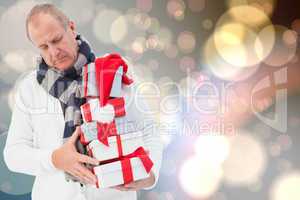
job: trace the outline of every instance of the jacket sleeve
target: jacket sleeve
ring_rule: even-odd
[[[11,122],[9,127],[8,134],[6,142],[4,149],[4,160],[8,168],[12,171],[26,174],[36,176],[45,173],[58,170],[53,165],[51,157],[53,150],[49,149],[40,149],[34,146],[34,132],[31,119],[30,110],[28,104],[31,97],[29,90],[33,88],[26,88],[26,83],[25,85],[23,80],[16,93],[15,98],[15,104],[12,115]]]
[[[151,110],[148,103],[146,99],[140,98],[136,96],[136,88],[134,87],[131,92],[131,96],[126,99],[126,105],[128,101],[128,108],[126,108],[126,115],[128,115],[130,119],[134,121],[135,125],[134,126],[139,128],[144,129],[144,136],[143,138],[145,146],[149,153],[149,155],[153,163],[152,171],[155,177],[155,183],[151,186],[143,189],[149,190],[155,187],[159,177],[159,173],[161,165],[162,160],[163,148],[163,144],[160,137],[159,126],[154,117],[154,114],[151,114]]]

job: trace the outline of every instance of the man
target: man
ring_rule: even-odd
[[[96,189],[88,185],[96,184],[96,176],[85,167],[84,163],[95,165],[99,164],[97,160],[77,152],[75,147],[75,143],[78,137],[78,128],[65,138],[67,130],[66,121],[69,101],[63,102],[62,97],[58,95],[60,87],[55,87],[55,80],[68,80],[72,82],[80,81],[80,70],[86,64],[93,61],[93,55],[87,42],[75,33],[75,24],[71,21],[59,10],[51,4],[41,4],[34,7],[27,16],[26,24],[27,36],[38,49],[42,58],[37,69],[25,77],[20,84],[16,97],[16,103],[12,118],[4,153],[5,162],[10,170],[36,176],[32,192],[32,200],[58,199],[62,200],[77,199],[136,199],[136,191],[142,189],[153,188],[157,180],[161,161],[162,147],[157,133],[143,138],[154,164],[154,166],[148,178],[128,184],[106,189]],[[142,115],[131,104],[126,116],[131,120],[135,120]],[[78,182],[66,182],[64,172],[71,174],[87,186],[82,188]],[[53,81],[50,76],[50,72],[58,77]],[[76,107],[72,107],[74,112],[76,114]]]

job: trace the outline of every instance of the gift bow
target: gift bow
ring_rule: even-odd
[[[138,157],[141,161],[146,172],[149,174],[153,166],[153,163],[149,156],[143,147],[138,147],[134,152],[121,157],[117,159],[114,159],[108,160],[102,163],[110,163],[116,161],[120,161],[121,163],[121,167],[123,176],[123,180],[124,184],[127,184],[133,181],[133,175],[132,168],[130,160],[131,158]],[[96,186],[98,189],[99,187],[99,181],[97,181]],[[95,174],[94,168],[93,167],[92,172]]]
[[[140,160],[141,160],[144,167],[147,173],[149,173],[153,165],[153,163],[149,156],[143,147],[140,147],[138,148],[132,153],[126,155],[122,157],[121,156],[121,160],[126,159],[128,159],[136,157],[140,158]]]
[[[124,184],[127,184],[133,181],[134,180],[133,177],[132,167],[131,165],[130,158],[138,157],[141,161],[147,173],[149,173],[153,165],[153,163],[146,151],[145,151],[143,147],[139,147],[132,153],[122,157],[120,159],[122,170]]]

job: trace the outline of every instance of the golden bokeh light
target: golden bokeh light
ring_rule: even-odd
[[[180,50],[184,53],[192,53],[195,48],[196,44],[196,40],[195,36],[192,32],[186,31],[184,31],[180,33],[177,39],[177,43],[179,47]]]
[[[169,15],[171,17],[179,21],[183,20],[184,18],[186,6],[183,0],[169,0],[167,3],[167,12]]]
[[[151,19],[147,13],[140,12],[138,13],[134,16],[134,20],[133,21],[136,26],[141,29],[146,30],[150,28],[151,24]]]
[[[2,56],[13,51],[18,51],[19,49],[28,50],[32,51],[32,46],[28,40],[26,36],[25,25],[26,15],[30,10],[37,2],[33,0],[28,0],[26,1],[17,1],[13,4],[5,9],[1,15],[0,22],[1,37],[0,38],[0,53]]]
[[[145,46],[146,40],[144,37],[137,37],[132,44],[132,49],[135,53],[142,54],[143,54],[145,50]]]
[[[103,43],[105,44],[109,44],[113,43],[113,40],[118,41],[118,38],[123,37],[125,37],[122,35],[117,37],[115,34],[111,35],[111,29],[114,22],[118,24],[119,22],[115,22],[115,20],[119,19],[122,15],[119,11],[110,9],[104,9],[106,10],[101,10],[97,13],[95,18],[93,22],[93,32],[97,39]],[[126,26],[122,25],[124,26],[116,27],[114,27],[113,25],[113,31],[117,31],[114,29],[117,28],[119,32],[120,31],[121,33],[127,31],[125,30],[119,30],[120,29],[124,28],[125,29]],[[112,41],[112,36],[117,38],[114,38]]]
[[[268,26],[263,29],[257,33],[253,31],[248,27],[242,24],[238,23],[229,23],[217,28],[214,34],[214,39],[216,48],[221,57],[227,62],[237,67],[249,67],[257,65],[260,63],[270,54],[275,42],[275,35],[273,26]]]
[[[204,21],[203,19],[202,25],[205,30],[209,30],[213,28],[213,24],[214,25],[212,20],[210,19],[205,19]]]
[[[6,54],[5,54],[3,59],[6,64],[7,64],[6,66],[15,71],[20,73],[25,72],[34,68],[35,68],[36,64],[36,60],[37,54],[32,51],[24,50],[21,49],[17,50],[11,51]]]
[[[239,23],[244,25],[251,29],[253,31],[258,31],[262,28],[266,26],[271,24],[271,21],[268,15],[267,15],[262,11],[256,8],[256,7],[245,5],[241,5],[243,6],[238,6],[230,8],[227,12],[226,12],[218,19],[216,27],[223,26],[224,24],[231,23]]]
[[[230,8],[237,6],[248,5],[248,6],[252,6],[256,8],[261,10],[263,12],[270,16],[273,12],[277,1],[275,0],[227,0],[227,6]]]
[[[217,165],[222,163],[226,159],[229,154],[230,147],[228,139],[224,136],[219,134],[208,133],[208,135],[205,134],[198,137],[194,145],[195,150],[197,159],[201,160],[204,162],[208,162],[214,165]]]
[[[211,164],[206,162],[202,162],[196,157],[191,157],[184,163],[180,170],[179,177],[180,184],[183,189],[186,193],[192,197],[197,198],[207,198],[211,196],[218,190],[220,183],[222,179],[222,171],[220,166]]]
[[[113,43],[117,44],[124,39],[124,38],[128,32],[128,24],[126,18],[124,16],[120,16],[114,20],[111,25],[110,31],[111,39]]]
[[[229,138],[230,146],[230,151],[228,157],[224,162],[223,166],[224,174],[224,180],[227,184],[232,185],[240,186],[242,185],[246,186],[250,185],[259,181],[265,170],[267,163],[267,156],[264,148],[262,144],[255,138],[248,133],[244,132],[243,133],[239,132],[238,134]]]
[[[226,45],[238,45],[242,44],[242,43],[247,31],[247,28],[241,24],[237,23],[228,23],[218,28],[216,32],[215,33],[215,42],[217,46],[217,43],[222,43],[220,44],[221,46]]]
[[[271,52],[270,53],[264,60],[265,63],[271,66],[282,66],[293,60],[295,56],[297,48],[297,41],[298,37],[296,32],[289,29],[283,26],[279,25],[275,25],[274,27],[275,31],[275,44]]]
[[[129,51],[131,53],[128,53],[134,57],[140,57],[141,53],[145,51],[144,45],[142,45],[143,47],[142,49],[138,38],[145,38],[146,36],[146,31],[150,26],[151,21],[149,16],[146,14],[138,10],[134,9],[129,9],[125,15],[121,15],[116,19],[114,21],[111,27],[110,32],[110,36],[114,42],[115,45],[121,49]]]
[[[147,38],[146,43],[146,45],[145,43],[147,49],[156,49],[159,43],[159,39],[157,35],[151,35]]]
[[[202,54],[204,62],[204,67],[210,71],[216,76],[224,80],[238,81],[243,80],[249,77],[255,73],[259,67],[257,64],[257,66],[247,67],[238,67],[231,64],[226,61],[218,52],[215,45],[214,38],[215,37],[210,37],[206,43],[203,49],[203,53]],[[235,59],[234,63],[246,63],[246,52],[244,51],[234,52],[236,51],[230,51],[225,54],[227,57],[231,56]],[[229,53],[233,53],[230,56]]]
[[[298,37],[296,32],[291,30],[287,30],[283,32],[282,38],[283,42],[288,46],[295,46],[297,42],[297,37]]]
[[[251,27],[258,27],[266,23],[270,24],[270,20],[269,18],[265,13],[258,9],[252,6],[237,6],[239,7],[234,7],[229,10],[228,13],[232,18],[233,16],[234,20],[247,25]]]
[[[216,31],[214,35],[215,45],[219,55],[227,62],[230,64],[235,65],[233,66],[243,67],[248,65],[247,60],[248,62],[247,53],[247,49],[246,45],[244,45],[243,41],[246,34],[255,37],[251,31],[241,24],[227,24],[218,28]]]
[[[275,29],[273,25],[269,25],[265,27],[260,31],[259,32],[255,40],[254,45],[254,49],[258,57],[259,61],[263,61],[271,52],[275,44]]]
[[[293,171],[284,174],[277,178],[276,179],[271,187],[270,192],[270,194],[271,200],[287,200],[285,199],[294,200],[299,200],[300,198],[300,192],[299,188],[300,182],[300,172],[298,171]]]

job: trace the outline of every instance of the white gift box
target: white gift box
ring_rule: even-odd
[[[94,140],[100,139],[101,140],[105,140],[106,136],[117,135],[118,132],[114,121],[110,123],[100,123],[96,121],[92,121],[92,122],[83,123],[80,127],[80,141],[83,145],[87,145],[89,143]],[[100,136],[97,135],[100,134]]]
[[[138,131],[130,133],[114,136],[111,136],[107,138],[108,142],[108,146],[104,144],[98,140],[94,140],[87,145],[87,150],[89,155],[95,158],[100,161],[104,161],[117,158],[121,156],[120,154],[125,155],[129,154],[133,152],[138,148],[141,147],[145,147],[143,139],[143,132],[141,131]]]
[[[83,80],[82,78],[83,92],[83,97],[95,97],[99,96],[98,94],[98,90],[96,82],[95,67],[95,63],[91,63],[88,65],[84,66],[83,71],[82,69],[82,74]]]
[[[116,161],[106,164],[97,166],[93,168],[93,171],[95,175],[96,175],[98,180],[96,186],[94,187],[101,188],[106,188],[122,184],[124,184],[124,180],[121,161]],[[148,174],[141,160],[137,157],[129,158],[131,167],[133,181],[144,179],[148,177],[149,177],[149,172]]]
[[[114,108],[112,105],[108,104],[103,107],[100,107],[99,99],[97,98],[93,98],[95,99],[89,99],[87,103],[83,104],[80,108],[84,123],[85,122],[97,121],[105,123],[109,123],[109,122],[113,121],[115,114]]]
[[[98,134],[105,135],[102,131],[107,131],[108,135],[108,136],[115,135],[119,134],[119,135],[136,132],[138,130],[142,130],[145,135],[148,134],[147,129],[149,128],[147,127],[143,129],[138,129],[137,124],[133,121],[128,121],[127,122],[126,117],[122,117],[118,118],[115,118],[113,122],[107,123],[106,124],[108,125],[103,127],[103,123],[102,123],[95,121],[83,123],[80,127],[80,140],[83,145],[88,145],[91,141],[99,139]]]
[[[97,98],[89,98],[87,102],[80,107],[82,116],[84,122],[98,121],[99,122],[108,123],[112,121],[116,117],[120,117],[125,115],[125,103],[124,98],[119,98],[109,99],[106,105],[102,107],[100,105],[99,99]]]
[[[83,123],[80,127],[80,142],[85,145],[89,143],[91,141],[97,138],[98,130],[97,123],[98,122],[95,121],[91,122]]]
[[[91,63],[83,67],[82,74],[83,97],[98,97],[99,95],[96,77],[96,72],[95,63]],[[120,66],[116,72],[114,78],[112,85],[112,87],[110,93],[110,97],[121,97],[122,84],[123,66]]]

